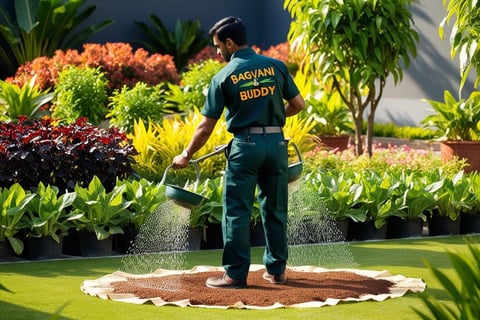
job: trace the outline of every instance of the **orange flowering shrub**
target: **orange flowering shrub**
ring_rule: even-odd
[[[124,86],[133,87],[137,82],[141,81],[151,85],[155,85],[165,81],[176,83],[179,81],[179,76],[173,60],[173,56],[158,54],[150,54],[144,49],[140,48],[134,51],[129,43],[107,43],[105,44],[85,44],[83,47],[83,52],[71,49],[65,51],[57,50],[53,57],[40,57],[19,67],[15,76],[6,80],[21,86],[37,74],[37,83],[41,89],[53,88],[58,80],[58,74],[66,67],[71,65],[89,67],[95,68],[99,66],[109,81],[108,85],[111,90],[120,88]]]

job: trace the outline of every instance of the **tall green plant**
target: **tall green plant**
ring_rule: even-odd
[[[58,49],[73,48],[114,22],[110,19],[85,27],[74,34],[74,29],[83,23],[96,9],[95,5],[90,6],[83,10],[80,9],[86,0],[14,0],[14,10],[10,11],[0,4],[0,40],[5,43],[0,47],[0,61],[8,75],[13,74],[20,65],[37,57],[44,56],[51,56]]]
[[[143,224],[159,205],[163,203],[167,200],[165,194],[165,186],[158,183],[154,183],[142,178],[138,180],[122,180],[117,182],[117,186],[125,186],[124,198],[131,203],[129,210],[131,212],[130,223],[134,225],[136,231],[138,231]]]
[[[148,16],[153,24],[153,28],[143,22],[135,21],[136,25],[140,27],[146,34],[149,40],[140,43],[151,52],[159,52],[165,54],[169,54],[173,56],[177,70],[181,70],[187,65],[188,59],[201,50],[208,44],[209,39],[200,28],[200,23],[198,20],[194,21],[189,20],[182,22],[177,20],[174,30],[171,33],[166,27],[158,16],[154,15]]]
[[[22,227],[22,223],[21,221],[26,211],[26,207],[31,200],[36,196],[22,188],[20,184],[16,183],[9,188],[0,189],[0,241],[8,240],[15,253],[18,254],[22,253],[24,248],[24,244],[16,235]]]
[[[180,85],[168,83],[169,90],[165,92],[165,97],[167,104],[184,111],[192,110],[194,108],[201,108],[205,104],[208,87],[212,78],[225,64],[221,62],[211,59],[189,65],[188,70],[184,71],[181,76],[181,83]]]
[[[395,83],[399,82],[403,76],[402,65],[408,66],[410,62],[409,54],[416,55],[415,43],[418,39],[418,34],[411,26],[412,14],[409,8],[413,0],[392,1],[388,0],[346,0],[342,1],[332,0],[284,0],[284,7],[290,12],[293,19],[288,36],[294,50],[305,52],[305,60],[302,67],[305,73],[314,76],[320,72],[323,83],[333,83],[334,88],[339,92],[352,114],[355,126],[357,156],[363,153],[362,132],[362,123],[364,112],[369,105],[369,110],[366,140],[369,156],[372,152],[374,118],[388,75],[392,76]]]
[[[21,87],[15,84],[0,80],[0,120],[5,121],[16,121],[19,116],[25,116],[29,118],[39,118],[42,114],[41,107],[53,99],[53,93],[49,93],[48,90],[42,90],[35,84],[36,76],[33,76],[30,80]]]
[[[131,203],[123,198],[126,187],[125,185],[115,186],[111,192],[107,192],[99,179],[95,176],[86,188],[76,184],[75,189],[76,197],[72,205],[74,213],[82,215],[78,219],[74,220],[77,230],[88,232],[94,232],[98,240],[103,240],[114,234],[123,233],[122,225],[125,225],[129,220],[131,215],[128,209]]]
[[[41,181],[36,191],[35,196],[27,205],[26,226],[29,230],[30,236],[37,237],[44,237],[49,236],[53,238],[56,242],[60,243],[60,236],[66,235],[69,229],[74,226],[72,221],[80,217],[80,215],[72,214],[67,213],[67,209],[71,206],[76,196],[74,192],[69,192],[59,195],[59,189],[55,186],[49,185],[45,186]]]
[[[452,20],[454,21],[450,36],[451,54],[452,58],[458,55],[459,61],[459,72],[461,77],[459,93],[464,85],[471,69],[474,68],[476,72],[475,86],[478,86],[480,82],[480,48],[479,44],[480,26],[480,21],[478,17],[480,14],[480,7],[477,0],[443,0],[443,4],[446,9],[446,15],[439,27],[439,36],[444,39],[445,25]]]
[[[446,140],[473,141],[480,141],[480,91],[473,91],[467,99],[461,99],[457,100],[448,90],[444,90],[444,102],[429,99],[425,99],[432,107],[435,113],[427,116],[422,122],[424,126],[436,128],[436,132],[439,137]]]
[[[478,246],[471,240],[467,242],[468,254],[448,252],[447,254],[453,266],[453,268],[459,281],[455,281],[439,268],[428,261],[425,261],[425,265],[440,283],[448,295],[453,304],[443,302],[426,293],[421,293],[421,298],[428,310],[429,314],[416,308],[412,308],[423,320],[464,320],[477,319],[480,314],[480,251]]]
[[[105,116],[110,119],[110,125],[114,126],[127,133],[133,133],[135,121],[142,121],[146,126],[149,121],[156,122],[160,122],[165,114],[173,112],[166,107],[163,95],[165,90],[163,83],[155,86],[149,85],[143,82],[138,82],[131,88],[124,86],[119,90],[115,90],[109,98],[110,102],[109,104],[110,110]]]
[[[66,123],[73,123],[78,119],[85,116],[89,122],[93,124],[98,124],[105,119],[108,110],[106,105],[108,96],[107,91],[108,80],[100,68],[83,68],[75,66],[70,66],[65,69],[59,74],[59,78],[54,90],[55,96],[53,101],[54,105],[52,115],[52,117],[61,119]]]

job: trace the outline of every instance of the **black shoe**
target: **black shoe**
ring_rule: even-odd
[[[287,282],[286,277],[285,273],[284,273],[277,275],[272,275],[267,272],[265,272],[262,277],[266,280],[273,284],[283,284]]]
[[[245,279],[234,279],[230,277],[225,273],[222,276],[218,277],[211,277],[206,280],[206,286],[210,288],[214,288],[235,289],[239,289],[246,288],[247,284]]]

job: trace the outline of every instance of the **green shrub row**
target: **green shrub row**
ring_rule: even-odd
[[[9,187],[0,188],[0,201],[2,205],[0,213],[0,241],[8,240],[17,255],[23,252],[24,244],[17,236],[20,232],[28,237],[51,237],[58,242],[60,237],[67,234],[71,228],[86,232],[94,232],[99,240],[105,239],[113,234],[122,233],[125,226],[132,226],[136,231],[161,203],[165,202],[164,186],[152,183],[144,179],[138,180],[118,180],[114,188],[108,192],[102,184],[96,175],[87,186],[75,185],[74,191],[63,193],[56,186],[39,184],[35,191],[26,190],[16,183]]]

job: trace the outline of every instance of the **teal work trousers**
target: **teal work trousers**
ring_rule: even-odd
[[[263,260],[265,267],[270,274],[280,274],[285,271],[288,252],[286,234],[288,203],[288,163],[287,144],[282,133],[274,133],[272,134],[236,134],[231,143],[224,180],[223,197],[224,202],[222,224],[224,247],[222,262],[226,272],[232,279],[247,279],[250,263],[250,233],[251,217],[256,193],[259,203],[266,244]]]

